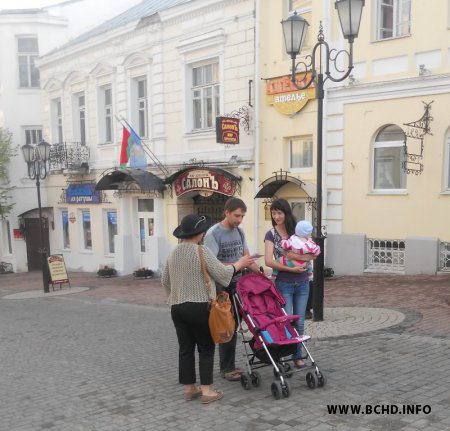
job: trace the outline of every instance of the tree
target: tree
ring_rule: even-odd
[[[10,192],[14,187],[9,186],[9,162],[11,158],[16,155],[16,149],[12,147],[12,133],[8,130],[0,127],[0,218],[10,212],[14,204],[10,202],[11,197]]]

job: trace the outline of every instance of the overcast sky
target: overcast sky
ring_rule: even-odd
[[[10,9],[33,8],[37,8],[50,5],[61,2],[63,0],[0,0],[0,9]]]

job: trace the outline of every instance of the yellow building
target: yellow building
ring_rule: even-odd
[[[450,210],[449,122],[446,107],[450,101],[449,52],[448,48],[449,18],[449,3],[443,0],[430,4],[426,2],[366,0],[359,35],[354,44],[354,68],[349,78],[342,83],[325,82],[323,123],[323,223],[328,235],[326,243],[326,265],[332,267],[337,274],[360,274],[366,271],[391,271],[408,273],[433,273],[450,269],[450,232],[448,221]],[[262,91],[261,104],[261,178],[262,184],[260,196],[268,198],[276,196],[288,199],[297,210],[297,217],[312,218],[310,199],[315,197],[317,136],[317,101],[311,99],[304,105],[300,104],[313,96],[289,89],[290,58],[285,54],[281,28],[273,24],[273,31],[261,34],[261,86],[276,82]],[[262,2],[262,22],[278,23],[295,10],[310,23],[304,50],[297,61],[303,61],[314,46],[321,22],[325,39],[333,49],[349,49],[341,34],[338,17],[332,2],[295,1],[275,2]],[[261,216],[260,238],[271,222],[264,223]],[[282,89],[274,98],[270,90]],[[344,58],[337,61],[345,70]]]

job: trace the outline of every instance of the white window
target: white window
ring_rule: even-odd
[[[374,143],[373,154],[373,188],[375,191],[386,190],[393,191],[406,189],[406,174],[403,168],[403,164],[405,161],[404,147],[405,135],[403,131],[400,127],[393,125],[389,125],[382,129],[377,136]]]
[[[313,142],[311,137],[300,137],[298,138],[294,138],[289,140],[289,151],[290,169],[299,169],[312,168],[313,164]]]
[[[376,39],[379,40],[404,36],[410,34],[411,18],[411,0],[377,0],[377,14]]]
[[[19,86],[22,88],[39,88],[40,84],[40,78],[39,71],[34,64],[39,55],[38,40],[36,36],[28,36],[26,37],[19,37],[17,40],[18,64],[19,76]]]
[[[25,136],[25,143],[28,144],[37,144],[41,142],[42,140],[42,129],[37,127],[35,128],[31,128],[26,127],[28,128],[24,128]]]
[[[220,109],[220,94],[219,65],[217,61],[212,63],[192,66],[191,72],[192,82],[191,81],[192,89],[191,97],[192,101],[192,129],[195,130],[211,128],[215,127],[215,118],[219,115]]]
[[[51,101],[51,105],[52,127],[52,131],[53,139],[54,143],[62,143],[63,141],[62,115],[61,98],[56,98]]]
[[[89,250],[93,249],[92,248],[92,244],[91,223],[91,218],[90,211],[88,210],[83,210],[81,211],[82,219],[82,227],[83,243],[84,249]]]
[[[99,115],[100,121],[100,127],[101,141],[105,143],[111,143],[113,140],[113,123],[112,100],[112,89],[110,85],[100,87],[99,93],[100,105],[99,107],[100,111]]]
[[[74,136],[75,140],[79,141],[82,145],[86,145],[86,114],[85,97],[84,92],[74,94]]]
[[[146,138],[149,136],[148,123],[148,100],[147,77],[143,76],[133,78],[131,92],[132,90],[133,110],[132,115],[133,119],[133,123],[132,125],[134,129],[139,135],[142,138]]]
[[[107,253],[112,254],[115,252],[114,240],[114,236],[117,235],[117,215],[116,211],[106,211],[107,236],[108,240],[107,249]]]
[[[62,244],[64,249],[70,249],[70,245],[69,226],[69,215],[67,210],[62,210],[61,213],[62,233]]]

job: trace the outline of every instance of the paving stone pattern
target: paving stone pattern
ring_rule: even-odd
[[[131,278],[99,279],[91,275],[71,274],[72,285],[92,287],[89,291],[44,298],[17,300],[0,299],[0,431],[30,431],[51,430],[64,431],[213,430],[218,431],[307,430],[311,431],[450,430],[450,306],[450,276],[403,277],[396,276],[344,277],[326,281],[325,322],[307,322],[319,332],[308,345],[329,381],[324,388],[308,389],[302,372],[291,378],[292,396],[276,401],[269,392],[274,377],[270,367],[261,369],[262,386],[245,392],[239,383],[225,381],[218,376],[216,363],[215,385],[226,394],[221,401],[205,406],[196,401],[185,402],[182,397],[182,388],[177,382],[177,342],[164,294],[157,280],[135,280]],[[356,405],[430,405],[431,414],[327,414],[327,404]],[[21,275],[13,274],[0,276],[0,296],[40,287],[39,273]],[[325,329],[328,311],[343,318],[335,326],[344,327],[351,316],[359,316],[354,326],[364,327],[364,332],[341,335]],[[243,366],[243,348],[239,342],[238,361]],[[380,328],[380,320],[390,325]]]

